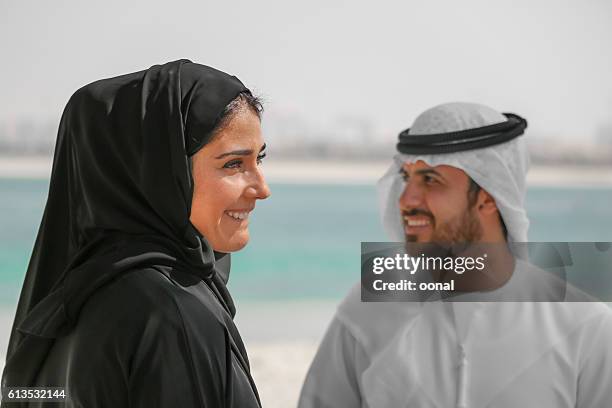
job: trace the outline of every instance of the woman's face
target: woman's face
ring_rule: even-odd
[[[228,253],[242,249],[249,240],[248,224],[250,215],[254,208],[257,200],[269,197],[270,191],[265,181],[260,167],[261,161],[265,155],[264,146],[259,117],[249,109],[244,107],[235,114],[228,124],[217,133],[212,140],[192,156],[192,169],[194,184],[190,221],[207,240],[215,251]]]

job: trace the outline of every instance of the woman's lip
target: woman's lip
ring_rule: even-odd
[[[249,218],[250,214],[250,210],[227,210],[223,213],[233,220],[237,222],[247,222]],[[244,218],[238,218],[238,216],[242,216]]]

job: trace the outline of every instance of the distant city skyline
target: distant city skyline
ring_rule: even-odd
[[[264,137],[267,143],[270,160],[329,160],[374,161],[387,160],[394,154],[397,137],[395,133],[376,133],[372,123],[362,118],[340,117],[333,121],[329,125],[319,129],[313,126],[307,120],[296,115],[286,117],[271,117],[267,122],[270,126],[264,126]],[[553,137],[548,137],[528,131],[524,136],[529,149],[532,164],[559,164],[612,165],[612,139],[608,133],[606,138],[560,141]],[[0,160],[8,156],[51,156],[54,148],[58,124],[53,120],[41,121],[23,119],[15,122],[0,121]]]
[[[505,2],[480,0],[380,1],[376,2],[325,0],[301,2],[235,0],[231,2],[178,1],[171,3],[150,0],[93,2],[64,1],[35,3],[6,0],[0,3],[0,47],[3,63],[0,78],[0,122],[28,120],[58,122],[65,103],[77,88],[94,80],[143,69],[151,65],[185,57],[233,73],[267,100],[264,124],[275,135],[282,122],[300,121],[322,138],[364,137],[355,128],[367,128],[370,135],[393,135],[409,125],[418,112],[439,103],[459,100],[481,102],[502,111],[516,112],[528,118],[530,135],[567,142],[605,142],[612,131],[612,2],[605,0],[520,0]],[[353,130],[342,133],[342,123]]]

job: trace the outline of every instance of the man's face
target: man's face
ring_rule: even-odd
[[[414,163],[405,162],[401,170],[405,183],[405,187],[399,201],[399,205],[403,221],[406,242],[416,242],[457,243],[478,242],[482,236],[482,228],[476,208],[468,201],[468,193],[470,181],[465,172],[452,166],[443,165],[431,167],[421,160]]]

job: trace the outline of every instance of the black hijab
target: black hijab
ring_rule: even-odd
[[[216,254],[204,238],[189,221],[193,188],[190,157],[207,143],[226,106],[241,93],[249,91],[237,78],[212,68],[183,59],[152,67],[147,70],[93,82],[80,89],[70,98],[60,121],[47,202],[21,293],[11,334],[2,386],[28,386],[33,382],[55,338],[67,333],[73,326],[83,305],[95,291],[129,270],[152,265],[182,266],[184,270],[202,278],[220,298],[227,311],[233,316],[235,311],[226,287],[229,269],[229,255]]]

